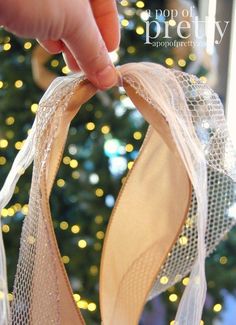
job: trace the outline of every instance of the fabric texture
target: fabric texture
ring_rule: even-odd
[[[129,63],[118,68],[126,92],[149,125],[146,136],[137,158],[119,194],[106,231],[102,253],[99,287],[100,308],[102,325],[137,325],[145,303],[179,281],[190,272],[190,280],[181,299],[176,317],[176,325],[199,325],[206,294],[205,259],[229,230],[235,225],[235,200],[236,158],[234,149],[229,136],[220,99],[208,86],[194,76],[178,71],[168,69],[153,63]],[[51,85],[41,100],[31,132],[17,156],[0,194],[0,210],[9,202],[19,177],[32,161],[34,162],[28,214],[24,221],[18,262],[14,285],[13,301],[9,309],[7,298],[0,301],[0,324],[86,324],[74,301],[69,281],[57,245],[50,212],[49,199],[54,180],[59,167],[66,141],[70,123],[79,110],[82,104],[86,102],[96,93],[96,89],[80,73],[71,76],[57,78]],[[5,255],[1,237],[0,271],[1,289],[7,295]]]

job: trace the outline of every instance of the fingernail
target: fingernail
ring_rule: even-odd
[[[97,73],[96,76],[99,88],[102,89],[107,89],[117,84],[118,80],[117,72],[116,72],[115,68],[110,65],[108,65],[102,70]]]

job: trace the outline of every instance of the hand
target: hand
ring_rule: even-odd
[[[120,36],[119,22],[115,0],[29,0],[0,0],[0,25],[4,25],[6,29],[21,37],[36,38],[43,47],[48,51],[53,54],[62,52],[66,62],[72,71],[83,70],[89,80],[96,86],[101,89],[109,88],[117,83],[117,74],[108,54],[108,51],[113,51],[119,46]]]

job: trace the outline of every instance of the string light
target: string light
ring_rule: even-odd
[[[3,210],[2,208],[1,215],[3,218],[9,217],[8,216],[8,212],[6,208],[4,208]]]
[[[72,159],[68,156],[64,156],[66,157],[63,157],[63,162],[65,165],[69,165],[71,160]]]
[[[160,283],[163,284],[167,284],[169,280],[167,276],[162,276],[160,279]]]
[[[178,298],[179,297],[175,294],[171,294],[169,297],[169,300],[172,302],[176,302]]]
[[[62,179],[58,179],[57,182],[57,186],[61,188],[62,187],[64,187],[65,183],[66,182]]]
[[[178,61],[178,65],[181,67],[185,67],[186,65],[186,61],[183,59],[179,59]]]
[[[140,140],[142,137],[142,133],[138,131],[137,131],[133,133],[133,138],[136,140]]]
[[[2,209],[1,213],[1,217],[5,218],[9,216],[8,213],[8,209],[4,208],[5,209]]]
[[[5,122],[7,126],[8,125],[10,126],[14,124],[15,120],[16,119],[12,116],[8,116],[10,117],[6,118]]]
[[[7,160],[6,159],[4,156],[0,156],[0,165],[5,165]]]
[[[8,145],[8,140],[6,139],[0,139],[0,148],[5,149]]]
[[[16,212],[21,210],[21,204],[17,203],[14,205],[14,208]]]
[[[184,246],[187,245],[188,241],[188,238],[185,236],[181,236],[179,239],[179,241],[180,245]]]
[[[192,61],[196,61],[197,57],[196,58],[196,54],[192,53],[190,54],[189,55],[189,59]]]
[[[95,218],[95,223],[98,224],[102,224],[103,220],[103,217],[101,215],[97,215]]]
[[[21,141],[17,141],[15,144],[15,148],[18,150],[20,150],[22,147],[23,143]]]
[[[7,209],[8,215],[9,216],[11,217],[14,216],[15,212],[15,210],[11,207]]]
[[[53,68],[57,67],[59,65],[59,61],[55,59],[53,59],[50,64]]]
[[[0,81],[0,88],[3,88],[4,85],[3,81]]]
[[[123,19],[121,22],[121,24],[123,27],[127,27],[129,25],[129,21],[127,19]]]
[[[13,301],[13,294],[12,293],[8,293],[7,298],[8,296],[8,301],[11,301],[9,302]]]
[[[80,232],[80,227],[77,225],[73,225],[71,228],[71,232],[74,234],[76,234]]]
[[[193,220],[191,218],[187,218],[186,222],[185,223],[186,228],[192,227],[193,223]]]
[[[205,76],[201,76],[200,79],[203,83],[207,83],[207,78]]]
[[[101,132],[104,134],[108,134],[110,131],[110,127],[107,125],[105,125],[101,127]]]
[[[95,128],[95,124],[92,122],[88,122],[86,125],[86,129],[90,131],[94,130]]]
[[[78,161],[74,159],[72,159],[69,164],[71,168],[77,168],[78,166]]]
[[[67,67],[69,66],[64,66],[61,71],[62,71],[63,74],[69,74],[71,72],[69,68]]]
[[[189,281],[189,277],[185,277],[182,281],[183,285],[186,286],[188,285]]]
[[[127,144],[125,148],[126,152],[132,152],[134,148],[132,144]]]
[[[78,294],[73,294],[73,295],[75,302],[78,302],[81,298],[82,297]]]
[[[87,242],[84,240],[79,240],[78,242],[78,246],[81,248],[85,248],[87,246]]]
[[[3,50],[5,51],[9,51],[11,48],[11,44],[9,43],[7,43],[3,45]]]
[[[123,6],[128,6],[129,4],[127,0],[123,0],[119,3]]]
[[[101,240],[102,239],[103,239],[105,234],[104,233],[103,231],[99,231],[96,233],[96,237]]]
[[[72,176],[73,179],[79,179],[80,175],[81,174],[77,171],[73,171],[71,176]]]
[[[9,225],[6,224],[2,226],[2,232],[7,233],[11,230],[10,229]]]
[[[165,63],[167,64],[165,65],[172,66],[173,66],[174,62],[175,61],[171,58],[166,58]]]
[[[215,304],[213,307],[213,311],[218,313],[219,312],[222,310],[222,305],[220,304]]]
[[[100,188],[97,188],[95,191],[95,195],[98,197],[102,197],[104,195],[104,191]]]
[[[23,81],[21,80],[16,80],[15,83],[15,87],[19,89],[20,88],[23,86]]]
[[[134,161],[129,161],[127,167],[129,170],[131,169],[134,163]]]
[[[97,276],[98,271],[98,267],[96,265],[92,265],[89,270],[90,270],[91,275],[95,276],[96,274]]]
[[[65,255],[66,256],[62,256],[62,261],[64,264],[68,264],[70,262],[70,258],[69,257]]]
[[[82,309],[87,309],[88,305],[88,302],[84,300],[81,300],[77,302],[77,306]]]
[[[130,46],[127,48],[127,52],[130,54],[135,54],[136,52],[136,48],[134,46]]]
[[[65,230],[67,230],[69,226],[68,222],[64,221],[60,222],[60,223],[59,227],[60,225],[60,229]]]
[[[171,27],[177,26],[176,25],[176,21],[174,19],[170,19],[168,22]]]
[[[68,150],[71,155],[76,155],[78,151],[78,149],[76,145],[75,144],[71,144],[71,146],[70,144]]]
[[[73,144],[69,145],[69,146],[68,150],[69,148],[69,153],[72,155],[76,155],[78,151],[78,149],[75,144]]]
[[[143,35],[145,31],[143,27],[141,26],[137,26],[136,31],[137,34],[139,35]]]
[[[26,204],[22,207],[21,212],[25,215],[29,214],[28,213],[28,204]]]
[[[27,51],[28,50],[32,47],[32,43],[30,42],[25,42],[24,47]]]
[[[221,256],[220,259],[220,264],[224,265],[227,264],[228,260],[229,259],[225,256]]]
[[[95,173],[93,173],[89,176],[89,180],[91,184],[97,184],[99,181],[99,176]]]
[[[145,5],[143,1],[137,1],[136,3],[136,7],[139,8],[143,8]]]
[[[140,13],[140,17],[143,21],[147,21],[149,18],[149,13],[147,11],[143,11]]]
[[[36,113],[38,109],[38,104],[36,103],[34,103],[31,105],[31,109],[32,113]]]
[[[89,303],[87,309],[90,311],[95,311],[96,309],[96,304],[94,303]]]

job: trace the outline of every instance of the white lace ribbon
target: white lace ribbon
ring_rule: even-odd
[[[15,187],[20,177],[32,162],[33,160],[35,149],[34,143],[35,139],[36,123],[36,119],[35,119],[29,135],[25,141],[23,147],[18,153],[15,159],[11,169],[2,188],[0,192],[0,212],[8,204],[11,199],[14,192]],[[8,293],[7,282],[6,259],[4,245],[1,231],[0,240],[0,287],[2,298],[0,301],[0,324],[3,325],[8,324],[8,320],[10,316],[9,312]],[[0,220],[0,228],[1,226],[1,218]]]

